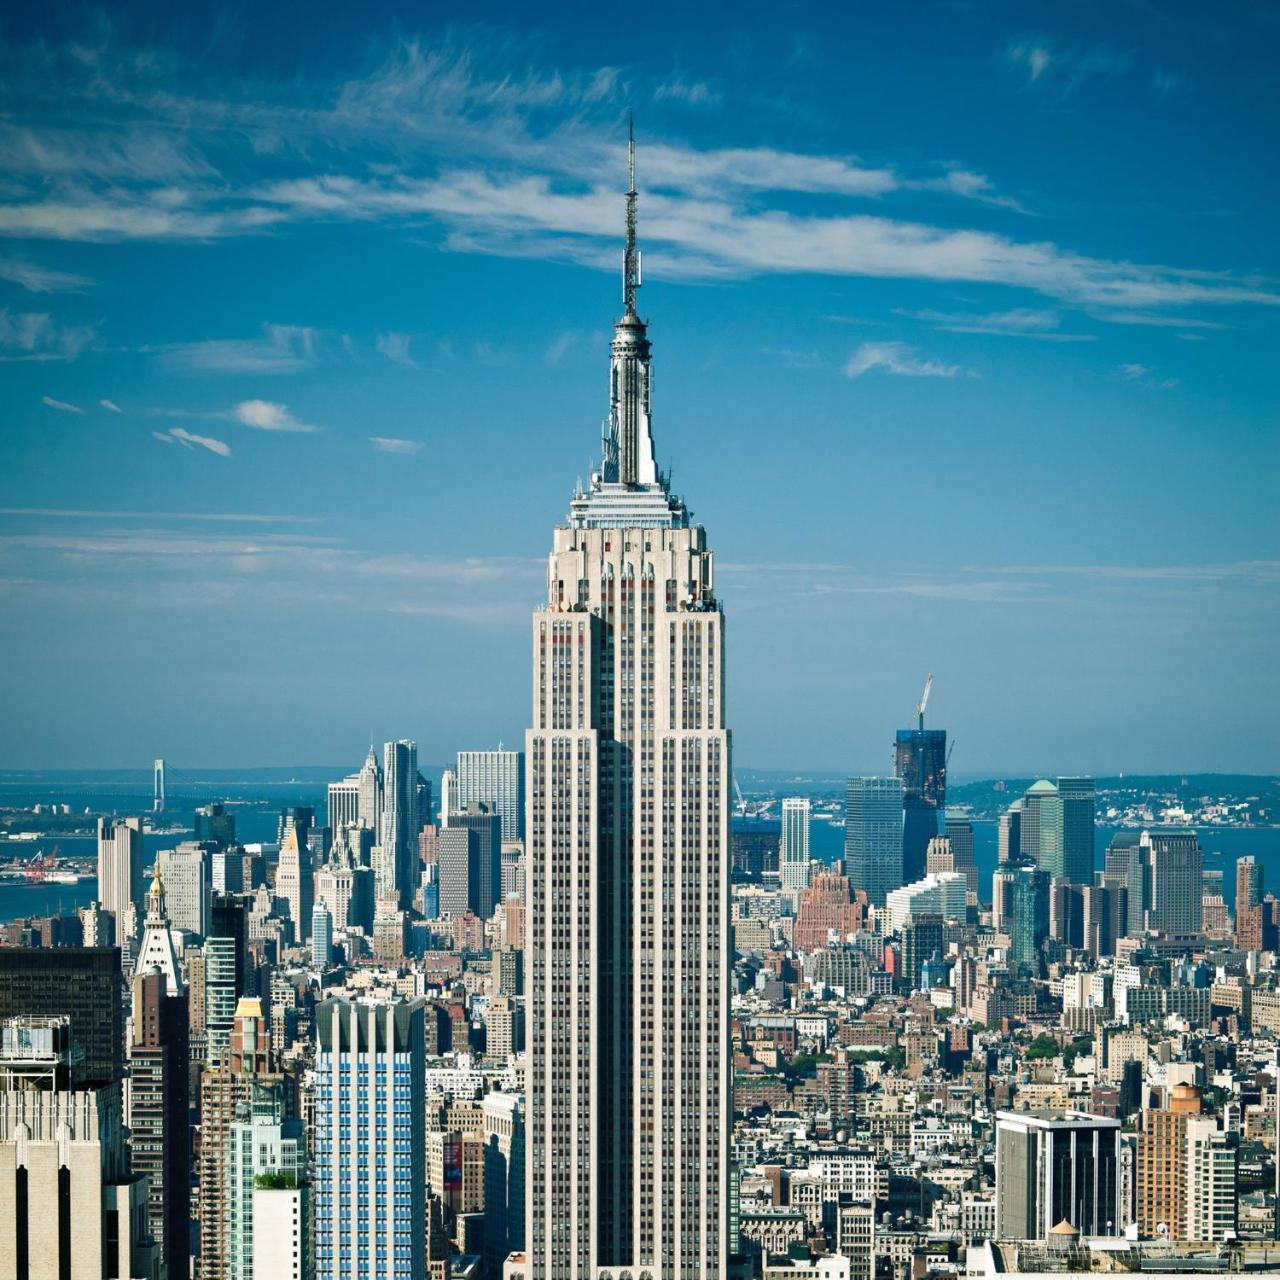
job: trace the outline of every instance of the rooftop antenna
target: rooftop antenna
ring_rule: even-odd
[[[636,247],[636,208],[637,194],[635,184],[635,143],[633,114],[629,114],[628,170],[629,174],[629,189],[627,195],[626,218],[626,247],[624,259],[624,313],[635,313],[635,291],[642,285],[642,258]]]

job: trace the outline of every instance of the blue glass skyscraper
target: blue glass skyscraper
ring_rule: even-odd
[[[895,774],[902,781],[904,815],[903,838],[903,883],[911,883],[923,877],[926,869],[928,843],[938,833],[945,806],[946,784],[946,730],[917,728],[897,731],[895,746]]]
[[[317,1008],[318,1050],[316,1072],[314,1207],[315,1280],[418,1280],[425,1272],[424,1057],[424,999],[373,1003],[330,999]]]

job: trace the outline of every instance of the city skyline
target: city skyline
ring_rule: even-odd
[[[754,766],[878,773],[925,671],[939,673],[929,720],[952,734],[959,773],[1261,771],[1274,766],[1276,536],[1263,477],[1275,471],[1273,178],[1243,159],[1262,91],[1268,16],[1196,27],[1185,14],[992,11],[976,21],[939,6],[928,37],[887,16],[796,16],[792,43],[768,48],[749,14],[733,19],[728,50],[708,10],[674,50],[650,32],[627,47],[568,20],[495,13],[491,27],[424,25],[388,6],[377,14],[307,25],[289,68],[272,51],[289,6],[246,18],[233,40],[210,8],[170,27],[123,7],[109,22],[17,11],[7,31],[4,151],[15,182],[0,204],[0,350],[12,463],[0,485],[6,766],[119,767],[160,754],[213,766],[335,759],[374,722],[419,741],[425,760],[520,736],[525,610],[538,594],[537,542],[575,471],[587,478],[608,331],[627,110],[636,112],[649,242],[647,299],[665,355],[655,409],[663,455],[721,547],[721,592],[734,615],[738,757]],[[1098,142],[1118,132],[1144,139],[1138,150]]]

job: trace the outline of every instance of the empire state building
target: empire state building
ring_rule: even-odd
[[[714,593],[713,558],[705,536],[657,466],[652,431],[651,346],[635,305],[641,274],[637,248],[633,141],[627,207],[622,310],[611,345],[609,414],[600,469],[572,499],[566,525],[556,528],[548,568],[548,596],[532,623],[533,727],[527,732],[527,950],[529,1045],[526,1254],[529,1280],[718,1280],[727,1273],[730,1062],[727,1053],[731,955],[729,933],[729,735],[724,723],[724,619]]]

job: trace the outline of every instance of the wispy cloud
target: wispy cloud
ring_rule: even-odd
[[[652,95],[655,102],[675,102],[690,106],[719,106],[723,100],[723,93],[706,80],[690,80],[680,74],[660,82],[655,86]]]
[[[982,313],[953,313],[927,309],[912,311],[896,308],[895,314],[925,322],[942,331],[960,333],[1032,338],[1046,341],[1069,342],[1092,341],[1094,335],[1060,332],[1061,315],[1054,309],[1016,308],[998,312]]]
[[[320,522],[316,516],[300,516],[277,513],[266,514],[235,512],[229,513],[109,510],[65,508],[37,508],[3,507],[0,511],[0,516],[48,519],[73,519],[218,522],[279,524],[311,524]],[[162,435],[168,442],[168,433],[152,433]]]
[[[240,402],[232,411],[233,418],[243,425],[266,432],[309,433],[319,431],[319,427],[296,420],[285,404],[255,399]]]
[[[779,361],[787,368],[799,370],[811,370],[825,367],[829,361],[817,351],[767,347],[760,350],[762,354]]]
[[[51,269],[23,258],[13,257],[0,257],[0,279],[15,283],[33,293],[70,292],[80,291],[93,283],[87,278],[77,274]]]
[[[900,342],[868,342],[858,345],[842,369],[847,377],[855,379],[875,370],[898,376],[955,378],[968,372],[960,366],[918,357],[914,348]]]
[[[549,343],[545,355],[545,360],[548,365],[554,366],[560,363],[572,348],[579,342],[580,336],[577,332],[567,331],[560,334]]]
[[[54,398],[45,394],[42,398],[42,403],[46,406],[53,409],[78,415],[82,415],[85,411],[82,408],[74,404]]]
[[[1033,83],[1041,78],[1053,61],[1053,56],[1046,44],[1041,41],[1026,38],[1013,41],[1006,50],[1006,56],[1009,62],[1025,71],[1029,83]]]
[[[1024,35],[1014,39],[1005,47],[1004,59],[1024,77],[1026,85],[1053,89],[1065,95],[1070,93],[1087,80],[1108,78],[1127,71],[1134,61],[1131,53],[1100,45],[1092,46],[1065,43],[1044,35]]]
[[[1179,383],[1178,378],[1156,376],[1151,369],[1139,363],[1122,363],[1117,367],[1119,375],[1124,380],[1154,389],[1167,390],[1176,387]]]
[[[372,72],[337,85],[256,84],[233,96],[201,92],[198,75],[176,59],[114,53],[79,57],[65,49],[32,51],[34,71],[18,67],[26,135],[0,137],[0,156],[13,155],[19,190],[0,210],[0,233],[68,238],[209,238],[271,231],[315,219],[439,225],[447,249],[573,261],[614,271],[624,150],[616,117],[623,97],[636,88],[616,68],[546,69],[528,52],[489,36],[456,32],[432,44],[405,40]],[[655,274],[709,280],[777,273],[1005,284],[1078,305],[1129,311],[1278,301],[1270,285],[1213,273],[1078,254],[1055,243],[1019,240],[974,227],[941,226],[892,216],[886,206],[895,194],[935,189],[973,207],[1018,205],[967,164],[866,164],[854,155],[798,152],[766,147],[700,149],[677,137],[645,137],[643,143],[644,230]],[[170,347],[163,357],[171,367],[193,371],[293,372],[312,360],[310,347],[268,330],[261,339],[225,339]],[[1116,73],[1129,63],[1125,53],[1030,35],[1011,42],[1004,55],[1032,83],[1069,87],[1084,77]],[[47,125],[32,104],[51,104],[50,83],[58,83],[61,118],[92,110],[104,145]],[[651,86],[671,100],[707,100],[703,81],[678,75]],[[273,179],[255,182],[253,159],[270,151]],[[383,353],[397,360],[408,347],[391,345]],[[806,211],[802,197],[824,198]],[[849,207],[870,200],[877,212]]]
[[[165,366],[178,372],[277,373],[298,372],[310,366],[315,361],[317,333],[309,327],[266,324],[260,338],[242,339],[218,339],[169,345],[159,351],[159,358]]]
[[[166,432],[152,432],[153,438],[164,443],[177,443],[188,449],[202,448],[224,458],[230,456],[231,450],[227,443],[215,438],[191,433],[181,427],[175,427]]]
[[[88,326],[64,326],[47,313],[15,313],[6,308],[0,309],[0,361],[35,361],[74,360],[94,338],[94,330]]]
[[[99,400],[99,405],[103,408],[115,414],[122,414],[123,410],[113,400],[103,398]]]
[[[406,455],[419,453],[423,446],[422,442],[402,438],[382,437],[368,437],[375,451],[384,453]]]
[[[389,360],[407,367],[416,368],[417,364],[411,353],[411,335],[393,331],[377,335],[377,350]]]

